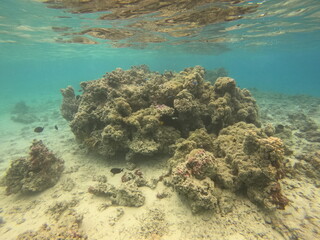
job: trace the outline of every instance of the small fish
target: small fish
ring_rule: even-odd
[[[58,126],[56,125],[53,127],[57,130],[58,130]]]
[[[36,127],[34,130],[34,132],[41,133],[44,129],[44,127]]]
[[[111,173],[116,174],[121,173],[123,170],[123,168],[112,168],[110,171]]]

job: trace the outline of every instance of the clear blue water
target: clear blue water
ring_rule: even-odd
[[[147,44],[145,48],[114,48],[111,41],[95,39],[99,44],[62,43],[56,40],[63,38],[60,31],[53,31],[51,27],[71,27],[74,33],[92,27],[102,27],[120,25],[129,20],[96,20],[104,12],[92,13],[74,14],[65,9],[52,9],[40,1],[30,0],[2,0],[0,8],[0,78],[1,84],[0,93],[1,99],[5,101],[10,98],[20,100],[23,96],[52,95],[59,94],[59,89],[68,85],[78,86],[78,82],[99,78],[107,71],[111,71],[118,67],[126,69],[133,65],[146,64],[153,70],[157,71],[172,70],[178,71],[190,66],[201,65],[209,69],[223,67],[227,69],[231,77],[235,78],[240,87],[257,88],[266,91],[273,91],[290,94],[302,94],[320,96],[320,4],[319,0],[298,1],[294,0],[280,1],[243,1],[243,4],[258,6],[257,11],[244,15],[242,19],[231,21],[210,24],[200,28],[202,32],[191,36],[181,37],[187,44],[172,44],[179,41],[179,37],[170,37],[168,42]],[[213,39],[223,39],[216,44],[205,43]],[[149,21],[147,16],[144,20]]]

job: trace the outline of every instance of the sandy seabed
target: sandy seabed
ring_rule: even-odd
[[[62,214],[70,208],[83,217],[80,228],[90,240],[119,239],[128,239],[137,240],[148,239],[183,240],[208,239],[307,239],[320,239],[320,179],[298,171],[299,174],[281,180],[284,195],[288,197],[290,203],[285,210],[278,210],[274,212],[267,212],[252,203],[244,196],[235,196],[230,212],[218,213],[206,212],[199,214],[192,214],[187,202],[169,187],[160,182],[154,188],[144,187],[139,188],[146,197],[145,204],[141,207],[108,206],[108,200],[104,197],[97,196],[88,192],[88,188],[96,183],[96,179],[105,175],[107,182],[116,186],[120,185],[123,173],[114,175],[110,172],[110,168],[117,167],[124,168],[127,173],[125,161],[108,160],[89,154],[77,144],[67,122],[61,117],[59,110],[61,98],[57,96],[50,99],[35,99],[31,101],[26,101],[39,120],[30,124],[15,123],[11,119],[10,109],[1,108],[0,123],[0,174],[3,175],[13,160],[27,155],[33,139],[42,140],[50,150],[65,161],[65,169],[59,181],[55,186],[40,193],[28,195],[14,194],[7,196],[4,185],[0,187],[0,239],[16,239],[18,235],[28,230],[37,231],[44,224],[55,225]],[[264,126],[268,124],[279,125],[293,125],[288,119],[289,114],[302,113],[311,119],[320,127],[320,99],[306,96],[289,96],[280,94],[252,91],[259,107],[261,120]],[[292,131],[292,136],[289,141],[289,147],[294,153],[286,157],[286,161],[292,166],[299,161],[299,155],[320,151],[320,142],[306,140],[297,129]],[[162,158],[138,163],[137,167],[148,181],[165,173],[166,159]],[[42,133],[34,133],[34,128],[39,126],[45,127]],[[160,193],[166,193],[166,197],[162,198],[156,196]],[[316,176],[320,176],[319,168]],[[58,130],[53,127],[57,124]]]

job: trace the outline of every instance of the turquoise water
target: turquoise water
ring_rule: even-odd
[[[129,20],[96,20],[104,12],[74,14],[65,9],[57,9],[49,8],[44,3],[30,0],[16,1],[2,0],[0,8],[0,64],[1,98],[20,98],[25,95],[59,94],[59,89],[68,85],[78,86],[78,82],[99,78],[106,72],[119,67],[126,69],[133,65],[146,64],[150,66],[151,70],[159,71],[170,70],[178,71],[190,66],[201,65],[208,69],[223,67],[227,69],[231,77],[235,78],[240,87],[255,88],[267,91],[273,91],[291,94],[303,94],[319,96],[320,83],[319,79],[320,75],[319,63],[320,59],[320,24],[320,1],[245,1],[241,4],[257,4],[258,10],[252,13],[246,14],[239,20],[209,24],[201,28],[202,32],[192,36],[182,37],[187,43],[173,45],[179,38],[170,37],[168,42],[143,44],[143,48],[135,46],[131,48],[112,48],[112,41],[105,41],[95,38],[101,44],[62,43],[56,40],[61,38],[61,32],[52,30],[52,26],[69,27],[75,32],[91,27],[103,27],[117,24],[120,25]],[[224,38],[216,44],[206,44],[206,39],[210,39]],[[231,28],[236,26],[235,30],[224,32]],[[196,41],[200,38],[201,42]]]
[[[303,174],[286,178],[283,183],[283,188],[294,201],[290,202],[287,212],[279,213],[281,223],[264,217],[264,212],[243,200],[243,196],[237,196],[236,204],[241,207],[232,209],[233,213],[214,215],[211,220],[205,216],[190,215],[185,205],[174,192],[173,197],[160,201],[162,185],[156,189],[148,189],[146,209],[161,206],[171,218],[170,238],[157,238],[156,234],[146,238],[130,237],[131,223],[139,220],[140,209],[127,209],[122,225],[113,226],[123,215],[118,215],[112,220],[112,214],[104,200],[92,198],[88,191],[91,178],[108,175],[109,182],[119,184],[124,182],[120,174],[115,176],[109,172],[110,168],[129,168],[123,161],[101,161],[100,157],[91,155],[77,142],[69,124],[61,115],[60,108],[62,101],[60,90],[70,85],[74,87],[76,95],[81,94],[80,82],[97,79],[117,68],[128,69],[134,65],[146,64],[153,71],[163,72],[167,70],[179,71],[199,64],[209,71],[224,67],[240,88],[248,88],[256,99],[266,132],[273,125],[288,146],[286,158],[291,165],[302,162],[299,166],[306,171],[305,176],[312,175],[305,166],[314,156],[315,168],[319,154],[319,129],[320,75],[320,0],[263,0],[259,1],[223,0],[160,0],[1,0],[0,11],[0,178],[13,160],[27,155],[32,139],[41,139],[55,153],[65,161],[65,171],[57,185],[46,191],[32,196],[5,196],[4,186],[0,186],[3,190],[0,205],[0,239],[14,239],[19,234],[29,229],[36,230],[44,223],[43,212],[54,202],[76,197],[82,200],[78,211],[84,215],[84,227],[90,239],[259,239],[315,239],[319,232],[319,180],[305,179]],[[164,178],[162,161],[155,163],[151,160],[138,166],[150,180],[157,176]],[[69,193],[61,190],[74,178],[76,188]],[[234,232],[233,237],[225,238],[220,237],[228,234]],[[302,237],[294,238],[296,229]],[[34,132],[37,127],[42,128],[43,132]],[[161,224],[154,224],[156,233]],[[155,214],[155,222],[162,218]],[[159,118],[159,127],[165,121]],[[108,217],[113,221],[108,225]]]

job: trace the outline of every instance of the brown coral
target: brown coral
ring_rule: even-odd
[[[25,158],[20,158],[11,162],[10,168],[7,171],[4,179],[5,179],[6,190],[7,194],[22,192],[35,192],[42,191],[46,189],[55,185],[59,179],[62,172],[64,168],[64,161],[58,158],[40,141],[34,140],[30,148],[29,157]]]
[[[207,201],[207,196],[211,194],[214,201],[219,197],[213,189],[205,188],[205,186],[209,186],[207,181],[211,181],[211,185],[216,187],[234,192],[244,191],[250,200],[269,209],[275,207],[279,209],[284,209],[288,202],[287,198],[281,193],[281,188],[278,180],[284,176],[284,168],[283,159],[284,147],[280,139],[273,137],[267,137],[263,131],[252,124],[247,124],[243,122],[239,122],[220,131],[220,135],[212,141],[210,147],[210,141],[208,141],[205,148],[210,149],[211,153],[204,149],[197,149],[196,147],[201,141],[194,142],[187,147],[181,148],[193,142],[191,139],[196,139],[200,137],[204,139],[209,138],[209,134],[199,131],[195,131],[189,138],[184,140],[184,144],[178,142],[175,154],[170,160],[171,166],[173,166],[171,183],[177,191],[185,195],[193,202],[197,199],[198,202],[197,207],[201,206],[200,201]],[[194,184],[202,186],[206,191],[203,199],[201,194],[194,198]],[[202,182],[205,178],[206,182]]]
[[[219,78],[214,86],[204,80],[205,70],[199,66],[188,68],[179,73],[167,73],[163,75],[151,71],[145,66],[131,68],[126,71],[119,69],[106,74],[102,79],[81,83],[83,93],[76,113],[70,124],[72,130],[78,140],[83,143],[90,150],[105,156],[125,155],[127,160],[160,154],[168,154],[171,146],[181,137],[188,137],[191,131],[204,128],[211,133],[217,134],[222,128],[233,124],[239,121],[245,121],[259,125],[256,103],[248,91],[237,88],[234,80],[230,78]]]
[[[60,109],[62,115],[66,120],[71,121],[74,117],[74,116],[78,109],[79,104],[79,100],[76,96],[74,92],[74,89],[70,86],[66,87],[68,88],[62,89],[61,88],[61,92],[63,97],[63,102]]]

